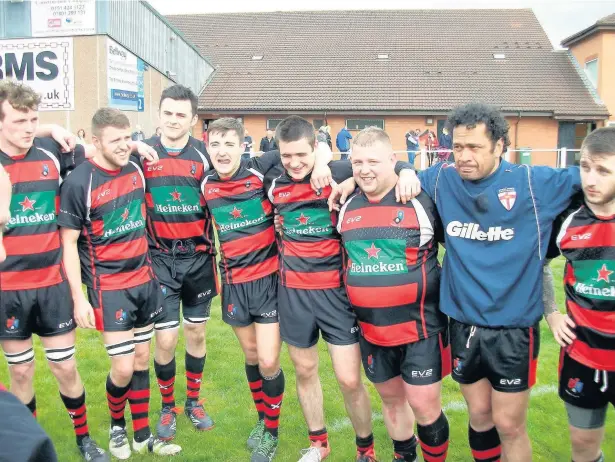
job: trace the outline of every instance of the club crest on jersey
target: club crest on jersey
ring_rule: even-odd
[[[137,178],[135,174],[132,178],[133,187],[134,186],[136,186],[137,182]]]
[[[195,175],[196,173],[197,168],[195,163],[192,163],[191,165],[191,169],[190,171],[192,175]]]
[[[43,176],[48,176],[49,174],[49,168],[47,164],[43,164],[42,173]]]
[[[506,210],[510,211],[513,207],[515,203],[516,199],[516,192],[515,188],[503,188],[498,191],[498,198]]]
[[[320,197],[322,194],[322,188],[320,188],[315,192],[316,196]]]
[[[237,310],[234,304],[229,304],[227,308],[227,312],[229,317],[234,318]]]
[[[459,358],[455,358],[453,364],[453,369],[455,373],[460,374],[462,370],[463,366],[463,360],[462,362]]]
[[[582,381],[578,378],[570,378],[568,382],[568,387],[572,393],[573,392],[579,394],[581,393],[584,387],[584,385]]]
[[[250,180],[248,180],[245,184],[245,188],[248,189],[250,189],[252,185],[252,184]]]
[[[398,225],[403,221],[404,217],[404,211],[402,210],[398,210],[394,219],[393,220],[393,225]]]
[[[167,287],[165,285],[161,285],[160,287],[163,294],[165,297],[167,294]]]

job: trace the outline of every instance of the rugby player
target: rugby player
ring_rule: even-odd
[[[119,459],[128,459],[131,454],[124,415],[126,400],[130,403],[134,435],[132,450],[136,453],[151,453],[170,456],[181,451],[179,446],[166,443],[151,434],[149,426],[149,346],[154,330],[154,324],[163,314],[163,295],[152,270],[145,232],[145,181],[140,166],[130,161],[131,137],[129,120],[120,110],[103,108],[97,111],[92,120],[93,141],[97,151],[96,155],[76,168],[63,184],[61,190],[59,223],[63,249],[63,261],[72,296],[76,324],[83,328],[96,328],[101,331],[107,352],[111,360],[111,369],[106,382],[107,400],[111,416],[109,451]],[[87,298],[82,289],[82,282],[87,286]]]

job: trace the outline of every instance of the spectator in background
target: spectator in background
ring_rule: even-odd
[[[442,132],[438,140],[441,149],[452,150],[452,137],[449,133],[449,131],[447,127],[443,127]]]
[[[154,137],[155,136],[160,137],[162,134],[162,129],[161,127],[157,127],[155,131]]]
[[[86,139],[86,134],[84,129],[79,129],[77,133],[77,138],[76,142],[83,145],[87,144]]]
[[[325,125],[326,141],[329,146],[330,150],[332,150],[332,139],[330,133],[330,127],[327,123],[327,125]]]
[[[253,140],[251,136],[250,137],[247,129],[245,129],[244,134],[244,152],[242,156],[242,159],[246,159],[246,160],[250,159],[250,157],[253,145]]]
[[[273,151],[278,149],[278,147],[273,135],[273,130],[269,129],[268,129],[266,133],[266,136],[261,139],[260,146],[260,151],[264,153],[265,152]]]
[[[341,160],[346,160],[348,157],[348,152],[350,148],[350,141],[353,137],[352,136],[345,125],[336,136],[336,146],[341,154]]]
[[[208,141],[208,135],[207,131],[208,127],[208,124],[204,123],[203,124],[202,140],[206,145]]]
[[[142,141],[146,138],[141,126],[137,124],[135,128],[136,128],[135,132],[132,133],[131,139],[134,141]]]
[[[436,151],[439,146],[438,139],[433,131],[429,131],[427,135],[426,144],[426,148],[428,152],[428,157],[429,165],[430,167],[434,163],[434,159],[436,156]]]
[[[415,158],[416,154],[419,150],[419,143],[418,134],[419,130],[417,129],[415,130],[410,130],[405,134],[406,148],[408,156],[408,162],[414,166]]]

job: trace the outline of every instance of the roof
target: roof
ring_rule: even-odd
[[[600,31],[615,31],[615,13],[614,13],[600,19],[594,24],[564,39],[560,44],[564,47],[569,47],[574,44]]]
[[[421,113],[447,112],[457,105],[473,101],[482,101],[496,105],[505,111],[562,116],[606,117],[608,113],[606,107],[598,102],[567,51],[554,51],[548,38],[531,10],[401,10],[281,12],[166,16],[217,68],[199,98],[201,111],[246,113],[255,112],[384,112]],[[506,59],[494,59],[494,53],[503,53]],[[388,59],[377,59],[377,54],[388,54]],[[252,58],[263,55],[261,61]]]

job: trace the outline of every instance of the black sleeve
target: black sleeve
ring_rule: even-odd
[[[253,168],[260,172],[261,174],[265,175],[272,169],[277,166],[282,164],[281,163],[280,153],[278,149],[271,151],[267,152],[258,157],[253,157],[249,159],[248,163],[249,167]]]
[[[86,194],[85,187],[81,178],[79,178],[80,172],[75,175],[70,175],[62,184],[60,190],[60,212],[58,218],[58,226],[77,230],[81,230],[85,222],[87,205],[86,204]]]
[[[269,196],[269,190],[271,187],[273,180],[277,178],[283,174],[284,170],[280,163],[271,169],[264,175],[264,179],[263,183],[266,195]]]
[[[43,138],[35,138],[35,144],[49,152],[57,158],[60,165],[60,174],[63,179],[80,164],[85,161],[85,150],[82,144],[77,144],[74,150],[66,153],[62,152],[60,144],[50,137]]]
[[[340,183],[353,176],[352,167],[352,163],[348,160],[340,160],[338,161],[332,161],[328,164],[332,174],[333,179],[336,183]]]
[[[264,147],[265,142],[264,138],[262,139],[261,139],[259,151],[262,152],[265,150],[265,145]]]
[[[4,391],[0,391],[0,405],[3,417],[0,421],[0,445],[4,448],[0,457],[1,461],[34,461],[57,462],[57,456],[52,441],[32,415],[28,408],[24,405],[11,393]]]
[[[395,172],[399,177],[400,172],[404,169],[408,169],[415,170],[413,165],[409,162],[397,161],[395,167]]]
[[[558,257],[560,255],[560,251],[557,245],[557,238],[563,223],[568,216],[582,205],[584,201],[583,191],[576,193],[572,198],[570,204],[564,212],[563,212],[554,220],[548,246],[546,258],[551,259]]]

